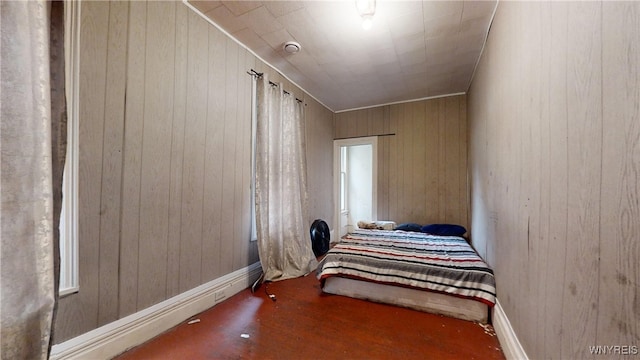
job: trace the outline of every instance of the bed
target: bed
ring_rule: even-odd
[[[321,283],[323,292],[401,306],[423,311],[484,323],[489,319],[489,310],[495,303],[495,279],[492,271],[467,242],[464,238],[455,236],[438,236],[415,232],[358,229],[342,238],[326,255],[319,263],[317,276]]]

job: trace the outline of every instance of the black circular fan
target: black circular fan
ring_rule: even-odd
[[[330,231],[328,226],[325,221],[318,219],[311,224],[310,233],[313,251],[316,257],[323,255],[327,253],[329,249],[330,237]]]

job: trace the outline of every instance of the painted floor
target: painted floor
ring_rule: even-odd
[[[130,359],[404,359],[505,359],[492,326],[420,312],[414,310],[322,293],[319,283],[313,273],[305,277],[264,284],[253,294],[247,289],[212,308],[190,319],[198,321],[191,324],[187,321],[154,339],[117,357],[121,360]],[[276,300],[272,301],[266,292],[275,295]]]

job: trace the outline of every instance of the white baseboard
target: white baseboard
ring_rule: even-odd
[[[262,271],[259,261],[249,266],[226,275],[136,313],[103,326],[62,343],[53,346],[50,359],[109,359],[147,341],[152,338],[179,324],[187,319],[212,307],[224,300],[251,286],[253,282],[257,280]]]
[[[497,299],[492,314],[493,326],[496,333],[504,354],[507,360],[529,360],[513,329],[505,313],[498,300]]]

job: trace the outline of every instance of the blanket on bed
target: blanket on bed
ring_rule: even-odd
[[[331,276],[338,276],[387,284],[439,292],[480,301],[490,306],[495,305],[495,279],[492,271],[463,238],[450,236],[437,236],[414,232],[369,230],[357,230],[346,236],[328,252],[318,266],[317,277],[323,284],[325,279]]]

